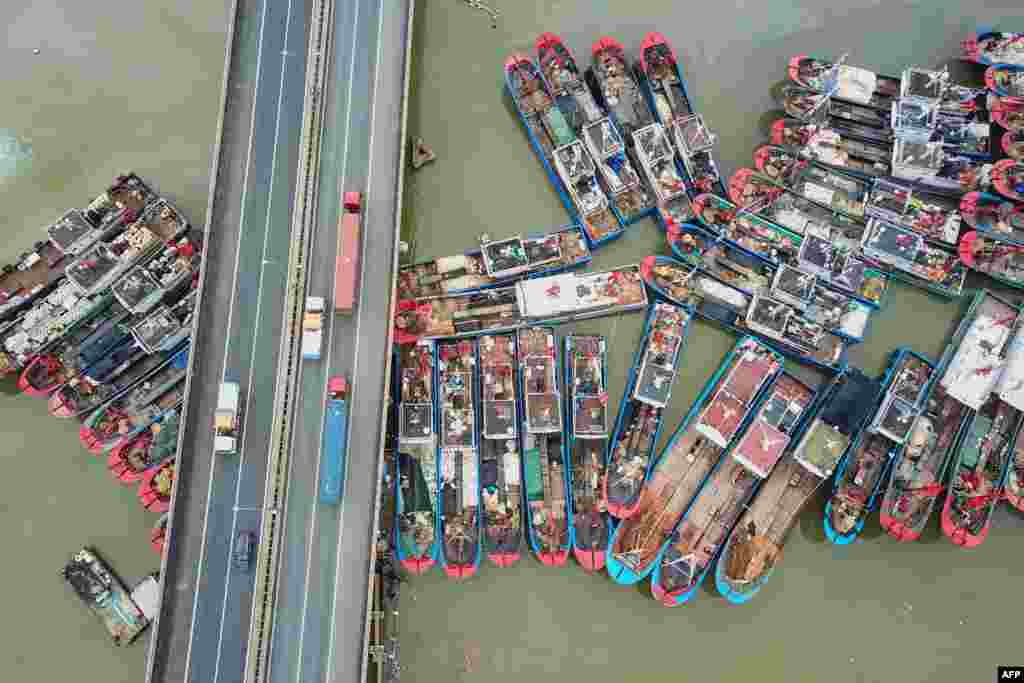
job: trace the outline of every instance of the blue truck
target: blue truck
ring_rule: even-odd
[[[325,420],[319,481],[319,499],[321,503],[335,505],[340,502],[344,483],[348,425],[348,383],[345,377],[335,376],[328,381],[328,395],[326,403]]]

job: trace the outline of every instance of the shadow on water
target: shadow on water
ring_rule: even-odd
[[[781,104],[784,99],[784,89],[788,87],[794,87],[795,85],[792,81],[787,78],[770,85],[769,92],[774,102]]]
[[[828,542],[823,525],[825,505],[828,497],[831,493],[831,484],[827,483],[821,487],[812,500],[807,503],[805,510],[801,513],[799,524],[803,538],[813,543],[823,544]]]
[[[15,396],[21,393],[17,388],[18,373],[13,373],[3,377],[0,381],[0,395],[7,396]]]

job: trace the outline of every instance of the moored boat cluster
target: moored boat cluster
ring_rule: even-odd
[[[508,568],[528,549],[544,564],[606,571],[617,584],[649,580],[653,597],[668,606],[686,603],[710,573],[720,594],[735,604],[751,600],[779,565],[788,535],[812,497],[825,494],[824,533],[837,546],[854,542],[875,510],[884,531],[901,542],[916,541],[935,513],[943,534],[960,547],[982,543],[1000,500],[1024,510],[1024,341],[1020,303],[980,289],[941,356],[934,360],[905,347],[893,351],[881,376],[872,378],[848,363],[848,349],[869,336],[873,315],[899,292],[895,279],[953,299],[961,296],[969,269],[1024,289],[1024,85],[1024,53],[1012,34],[986,33],[964,43],[963,59],[986,65],[983,88],[951,83],[947,72],[910,66],[897,78],[802,54],[790,61],[781,95],[785,116],[771,125],[770,143],[755,150],[754,164],[724,179],[714,158],[715,138],[696,109],[675,51],[663,34],[650,33],[633,64],[621,43],[607,36],[596,41],[586,70],[556,35],[541,35],[534,54],[517,53],[505,60],[505,83],[534,150],[573,224],[546,236],[510,239],[505,274],[496,275],[484,236],[479,250],[402,269],[395,350],[398,433],[394,475],[395,553],[407,571],[423,573],[437,563],[452,579],[473,576],[485,562]],[[739,336],[661,452],[656,449],[673,383],[699,319]],[[554,324],[642,309],[648,314],[616,417],[609,414],[607,339],[568,334],[559,342]],[[647,215],[666,233],[670,254],[602,273],[571,272]],[[552,246],[535,259],[523,251],[527,240]],[[815,380],[792,370],[794,361],[825,372]]]

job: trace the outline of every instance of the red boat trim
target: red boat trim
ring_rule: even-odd
[[[581,568],[588,572],[596,572],[604,569],[606,560],[606,554],[604,550],[598,551],[593,549],[587,550],[578,548],[574,548],[574,557]]]

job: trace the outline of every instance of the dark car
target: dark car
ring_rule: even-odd
[[[234,566],[241,570],[246,571],[251,569],[255,553],[256,541],[256,533],[253,531],[239,531],[236,536],[234,543],[232,557]]]

